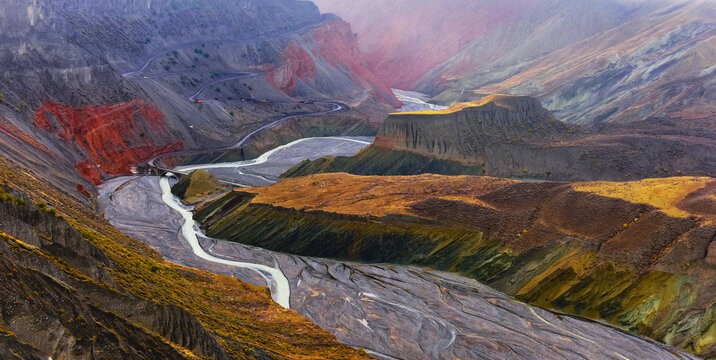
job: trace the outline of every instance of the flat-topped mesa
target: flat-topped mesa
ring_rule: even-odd
[[[392,114],[385,120],[373,145],[351,157],[329,157],[299,163],[281,177],[296,177],[319,173],[344,172],[360,175],[413,175],[429,173],[448,175],[480,175],[564,181],[627,180],[685,175],[696,176],[713,176],[716,168],[716,151],[713,132],[707,123],[685,126],[680,122],[656,118],[624,125],[611,125],[607,127],[589,127],[568,124],[555,119],[535,98],[525,96],[491,95],[476,102],[456,104],[445,110]]]
[[[399,113],[391,114],[384,123],[375,142],[377,146],[426,154],[440,158],[458,160],[470,163],[482,162],[482,156],[487,145],[494,143],[542,143],[558,141],[565,138],[570,131],[569,126],[555,119],[549,111],[545,109],[537,99],[528,96],[490,95],[476,102],[458,103],[445,110]]]

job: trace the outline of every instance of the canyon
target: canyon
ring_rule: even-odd
[[[0,313],[0,357],[11,359],[544,359],[716,359],[716,245],[716,115],[714,93],[716,9],[712,0],[410,0],[381,1],[357,0],[123,0],[110,3],[82,0],[0,0]]]
[[[383,6],[374,6],[372,0],[316,0],[322,11],[336,13],[352,24],[358,33],[361,51],[368,66],[391,87],[430,94],[433,100],[446,105],[462,101],[473,101],[490,94],[502,93],[537,97],[556,117],[570,123],[633,122],[652,117],[714,119],[713,97],[715,60],[716,6],[712,1],[672,0],[642,1],[604,0],[526,0],[499,2],[459,0],[435,1],[393,1]]]

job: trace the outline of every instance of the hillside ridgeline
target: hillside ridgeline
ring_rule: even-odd
[[[585,127],[566,124],[557,120],[533,98],[524,96],[492,95],[477,102],[457,104],[445,110],[391,114],[383,124],[373,145],[350,158],[326,158],[311,162],[304,161],[285,173],[283,177],[293,177],[326,172],[345,172],[362,175],[409,175],[425,173],[480,175],[567,181],[626,180],[683,175],[712,176],[716,165],[716,135],[705,121],[683,121],[656,119],[623,125]]]
[[[364,177],[345,174],[324,174],[287,180],[269,187],[236,190],[215,201],[201,206],[195,217],[205,228],[209,236],[294,254],[364,262],[407,264],[460,273],[528,302],[568,313],[605,321],[705,357],[716,357],[716,344],[711,334],[716,325],[714,302],[716,290],[709,279],[716,275],[716,255],[713,241],[716,235],[716,181],[711,178],[650,179],[636,182],[590,182],[586,183],[524,182],[486,177],[424,175],[399,177]]]

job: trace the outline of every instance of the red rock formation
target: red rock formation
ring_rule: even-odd
[[[356,35],[352,31],[350,25],[342,20],[336,20],[327,23],[302,36],[300,40],[293,40],[282,52],[282,58],[279,64],[266,66],[262,69],[268,73],[268,81],[276,87],[288,94],[292,94],[297,86],[297,79],[305,80],[315,78],[317,74],[317,61],[326,63],[335,68],[341,68],[352,75],[356,84],[366,89],[383,102],[395,107],[400,106],[400,102],[395,98],[388,86],[380,80],[361,62]],[[306,44],[315,44],[315,49],[310,53],[306,51]]]
[[[77,163],[76,168],[83,176],[98,185],[106,175],[116,175],[129,174],[131,166],[139,162],[147,160],[159,154],[181,149],[183,145],[181,141],[170,141],[176,139],[166,128],[163,113],[154,106],[141,100],[135,100],[130,102],[108,105],[97,105],[75,108],[51,102],[43,104],[36,112],[34,122],[36,127],[48,131],[68,144],[76,145],[86,160]]]
[[[296,86],[296,76],[302,80],[313,79],[316,75],[316,66],[315,62],[309,53],[294,39],[282,52],[283,64],[278,67],[271,65],[266,68],[268,75],[268,81],[279,89],[288,94],[292,94]]]
[[[78,184],[76,188],[78,192],[79,193],[87,198],[91,198],[92,196],[86,189],[84,186]]]
[[[38,141],[27,134],[23,131],[12,124],[0,120],[0,132],[12,139],[19,142],[23,142],[33,146],[38,149],[49,155],[54,157],[55,155],[42,144]]]

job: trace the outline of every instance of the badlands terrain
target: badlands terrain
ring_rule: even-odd
[[[81,0],[0,0],[0,359],[716,359],[716,215],[715,4],[712,0],[391,0],[124,0],[108,2]]]

